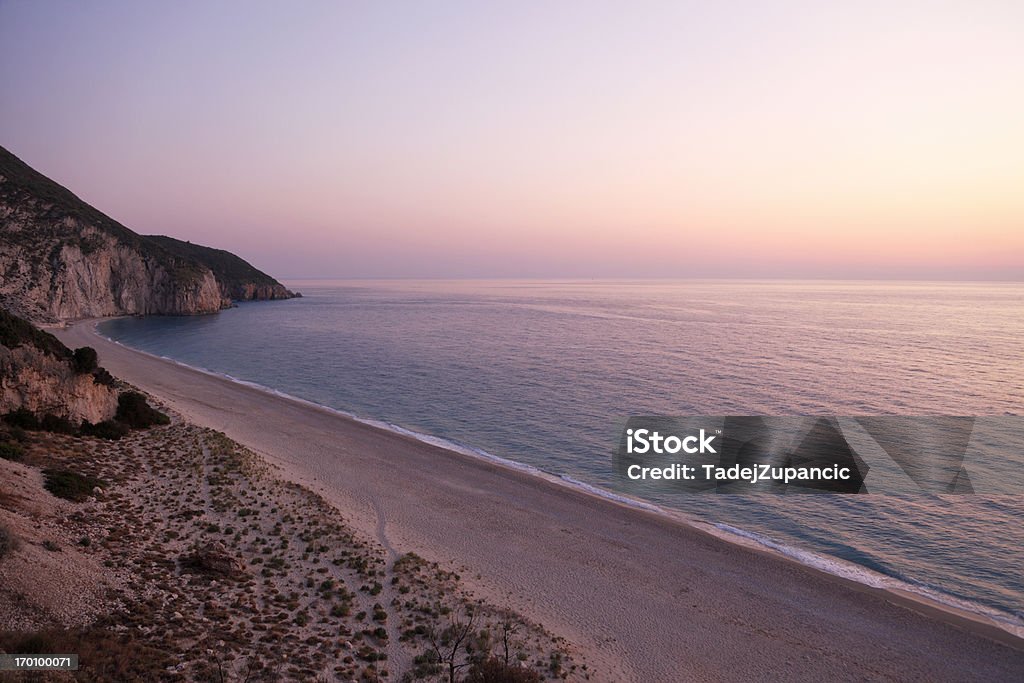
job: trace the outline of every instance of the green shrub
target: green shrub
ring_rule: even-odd
[[[95,487],[101,487],[105,485],[103,481],[93,477],[76,473],[69,470],[44,469],[45,480],[44,487],[54,495],[61,498],[77,502],[83,501],[89,497]]]
[[[14,438],[23,441],[25,437],[25,430],[50,432],[73,435],[77,435],[79,431],[77,426],[64,417],[48,413],[40,419],[31,411],[24,407],[6,414],[3,419],[10,427],[9,431]]]
[[[83,421],[80,428],[80,434],[110,440],[118,440],[127,435],[130,431],[129,427],[123,423],[112,420],[108,420],[95,424]]]
[[[65,434],[77,434],[78,430],[75,425],[65,418],[51,414],[46,414],[40,421],[40,428],[44,431]]]
[[[26,431],[21,427],[13,425],[8,425],[7,430],[9,439],[21,443],[27,442],[28,437]]]
[[[0,442],[0,459],[18,462],[22,460],[24,456],[24,448],[20,444],[11,442]]]
[[[97,369],[98,365],[98,353],[91,347],[80,347],[73,352],[72,359],[76,371],[82,373],[90,373]]]
[[[94,383],[111,387],[115,385],[116,380],[105,368],[99,367],[92,372]]]
[[[27,430],[35,431],[40,429],[40,424],[38,419],[33,412],[23,407],[5,414],[3,419],[7,424]]]
[[[168,416],[154,409],[148,405],[146,397],[139,392],[129,391],[122,393],[119,397],[118,407],[115,419],[133,428],[142,429],[155,425],[162,425],[169,424],[170,420]]]

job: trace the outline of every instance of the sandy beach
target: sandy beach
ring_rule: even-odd
[[[355,528],[377,539],[393,557],[408,551],[457,570],[471,589],[496,604],[511,607],[576,645],[601,680],[654,681],[725,680],[1024,680],[1024,642],[994,627],[896,595],[857,585],[768,553],[733,544],[676,521],[567,488],[530,475],[369,426],[322,409],[209,375],[111,343],[94,332],[94,321],[84,321],[68,328],[51,330],[69,347],[94,346],[104,367],[151,394],[197,425],[218,429],[280,467],[286,477],[305,484],[336,506]]]

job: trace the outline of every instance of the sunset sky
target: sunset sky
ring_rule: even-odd
[[[0,144],[139,233],[160,233],[232,250],[279,277],[815,277],[1024,279],[1024,2],[612,2],[163,2],[0,2]]]

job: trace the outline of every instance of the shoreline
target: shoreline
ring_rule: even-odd
[[[538,502],[546,502],[553,496],[572,516],[584,515],[574,528],[557,530],[587,536],[590,530],[591,540],[626,549],[630,547],[628,527],[638,526],[654,538],[653,546],[681,537],[692,546],[712,557],[723,556],[717,569],[732,578],[747,565],[758,564],[775,578],[767,578],[750,568],[748,578],[761,585],[761,596],[769,602],[779,602],[769,597],[773,592],[790,593],[804,584],[814,584],[813,597],[799,605],[786,601],[792,610],[802,606],[801,621],[833,621],[842,616],[872,621],[865,611],[877,618],[883,611],[885,619],[899,623],[909,619],[921,635],[951,629],[973,640],[1008,646],[1002,653],[1009,671],[1024,671],[1024,640],[994,619],[930,599],[926,596],[895,588],[871,586],[799,561],[765,545],[654,505],[613,494],[605,496],[585,485],[528,467],[506,462],[502,459],[431,442],[408,430],[377,421],[367,420],[271,389],[133,349],[103,336],[94,328],[102,318],[75,322],[64,328],[50,328],[70,346],[92,345],[99,348],[101,362],[116,375],[151,393],[196,423],[218,429],[255,450],[283,471],[286,477],[302,482],[330,500],[346,515],[374,534],[389,548],[395,545],[436,554],[432,559],[443,563],[476,561],[476,565],[468,568],[479,580],[469,582],[476,588],[511,603],[513,608],[534,616],[542,623],[553,626],[559,635],[585,635],[572,601],[560,610],[545,606],[532,606],[533,599],[494,588],[503,582],[502,577],[485,574],[486,549],[483,560],[472,553],[459,552],[451,543],[431,543],[431,534],[417,528],[416,515],[401,509],[402,487],[403,479],[394,472],[362,472],[363,479],[378,485],[378,493],[367,501],[365,491],[338,481],[338,474],[353,474],[344,466],[368,460],[352,450],[353,444],[378,453],[365,464],[380,466],[393,464],[393,458],[379,457],[382,446],[389,445],[422,470],[419,478],[437,484],[439,479],[451,488],[486,499],[500,498],[506,505],[519,503],[518,516],[526,527],[503,529],[510,541],[525,529],[548,531],[550,513],[541,506],[522,505],[517,495],[522,488]],[[289,450],[295,448],[295,440],[257,434],[252,415],[239,416],[231,406],[215,406],[177,383],[198,385],[218,398],[228,398],[243,407],[277,402],[290,404],[286,412],[299,415],[298,424],[311,421],[330,438],[343,434],[350,443],[313,457],[289,457]],[[604,640],[622,644],[594,660],[608,674],[616,670],[615,659],[619,659],[625,667],[614,674],[616,678],[640,680],[647,676],[678,675],[675,661],[656,661],[659,656],[642,661],[648,648],[637,642],[630,644],[619,630],[612,629],[612,637]],[[915,646],[918,658],[933,649],[931,675],[959,678],[982,674],[977,661],[959,671],[943,669],[941,664],[948,664],[948,647],[937,644],[950,634],[937,638],[926,638],[923,645]],[[572,571],[583,567],[597,573],[614,574],[599,557],[597,563],[579,562],[593,559],[594,554],[579,550],[556,567],[565,575],[552,580],[573,580]],[[737,648],[722,636],[744,637],[754,624],[741,620],[705,646],[720,657],[731,656]],[[661,561],[645,565],[648,570],[662,568],[668,576],[677,558],[662,548],[649,552]],[[773,661],[784,668],[776,669],[772,677],[788,678],[808,672],[790,670],[784,646]],[[522,565],[524,558],[520,554],[517,584],[538,588],[530,565]],[[850,604],[848,615],[822,614],[817,620],[813,603],[818,602],[821,610],[834,610],[833,600]],[[879,635],[858,644],[860,648],[892,648],[892,641]],[[600,655],[603,647],[592,633],[582,639],[584,648]],[[630,593],[627,589],[619,598],[619,617],[629,617]],[[691,676],[700,670],[714,679],[721,677],[703,669],[714,662],[705,661],[683,672]],[[667,613],[659,620],[669,627],[683,625],[679,615]],[[496,493],[471,485],[484,478],[491,485],[500,484],[504,488]],[[289,431],[297,425],[279,414],[277,426]],[[832,636],[824,642],[851,638],[852,633],[836,633],[832,624]],[[599,619],[584,619],[601,631],[611,628]],[[963,651],[963,642],[958,642],[964,666],[976,658]],[[321,443],[311,436],[306,439],[312,450],[324,450]],[[534,554],[532,564],[552,564],[550,559]],[[919,661],[904,674],[921,671],[928,662]],[[768,611],[767,627],[777,623],[779,615]],[[638,560],[617,563],[639,570]],[[878,629],[870,628],[859,637],[874,636]],[[897,638],[909,627],[903,623],[895,632]],[[592,517],[603,517],[601,524],[586,522]],[[387,508],[401,510],[399,515],[385,514]],[[412,513],[428,509],[414,503]],[[437,473],[445,469],[453,470],[451,477]],[[674,659],[670,653],[661,652],[661,659]],[[493,542],[493,533],[487,530],[485,540]],[[1002,658],[994,652],[987,655],[988,660]],[[793,636],[782,639],[794,648]],[[699,602],[691,606],[704,615]],[[641,628],[655,629],[658,623],[648,624]],[[449,529],[460,521],[448,519]],[[766,628],[753,629],[764,637]],[[822,646],[813,646],[811,650],[822,652]],[[477,519],[463,515],[461,521]],[[869,669],[878,675],[884,670]],[[490,519],[500,528],[500,520]],[[675,596],[690,594],[689,589]],[[887,613],[890,608],[901,613]],[[560,546],[556,535],[554,546]],[[429,493],[418,498],[430,498]]]
[[[365,417],[283,392],[268,386],[131,347],[104,335],[96,328],[99,323],[116,317],[76,321],[70,325],[89,323],[95,334],[110,343],[140,354],[290,401],[377,429],[410,438],[419,442],[541,479],[551,484],[633,509],[645,511],[710,535],[726,542],[770,555],[850,583],[854,586],[888,595],[898,602],[910,601],[909,609],[920,608],[931,614],[944,615],[975,622],[984,629],[995,629],[991,636],[999,639],[1009,635],[1008,645],[1024,648],[1024,624],[1003,622],[998,616],[1013,617],[1007,613],[940,592],[948,601],[917,591],[908,583],[843,559],[783,544],[761,534],[701,520],[684,512],[608,490],[530,465],[494,455],[485,451],[378,419]],[[965,603],[992,610],[1000,616],[991,615],[956,604]],[[811,559],[801,560],[797,555],[806,556]]]

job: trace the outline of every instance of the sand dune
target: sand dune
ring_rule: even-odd
[[[728,543],[684,524],[350,420],[336,414],[208,375],[109,342],[95,335],[92,322],[53,332],[71,347],[94,346],[108,370],[151,393],[195,423],[225,432],[326,497],[355,525],[398,552],[413,551],[430,560],[458,567],[471,588],[536,620],[581,648],[601,680],[664,681],[697,680],[1024,680],[1024,644],[1003,631],[895,595],[858,586],[767,553]]]

